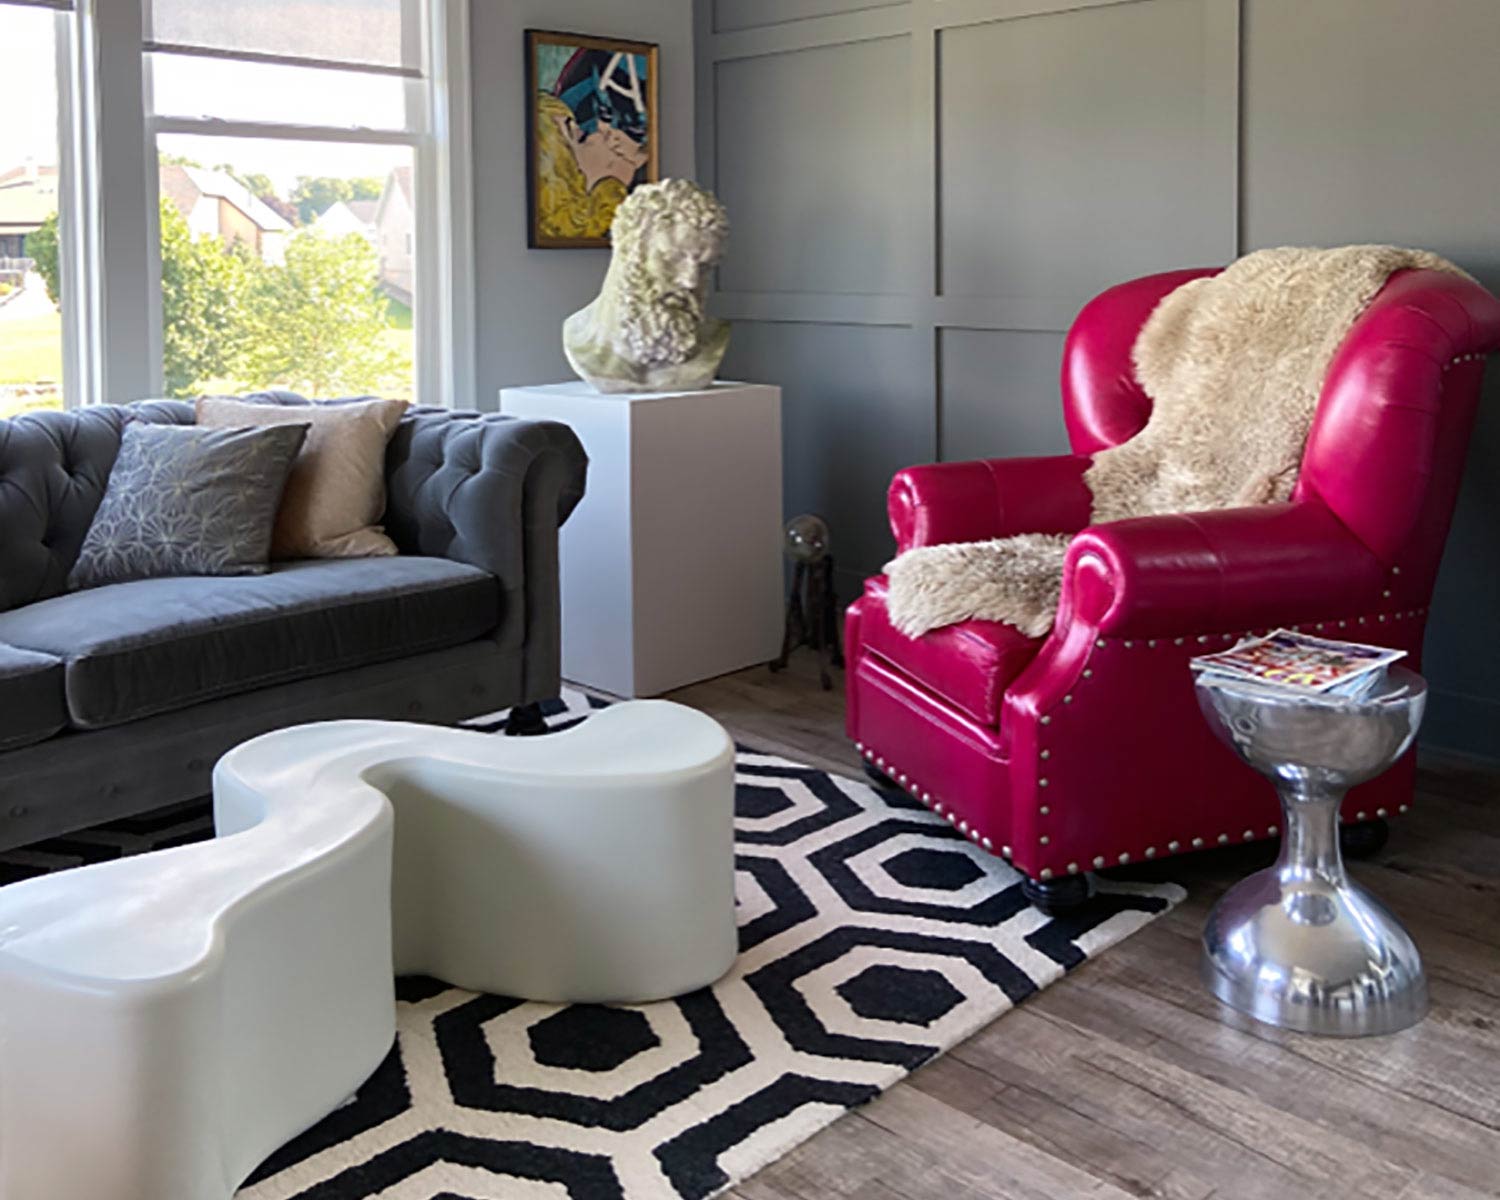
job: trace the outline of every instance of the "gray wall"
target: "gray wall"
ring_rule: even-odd
[[[1113,282],[1168,267],[1223,262],[1258,246],[1381,240],[1423,246],[1448,254],[1500,291],[1500,2],[1491,0],[697,0],[698,173],[723,196],[736,223],[715,306],[738,323],[725,372],[785,386],[788,512],[819,510],[831,519],[846,593],[891,552],[882,499],[890,474],[911,462],[1053,452],[1065,448],[1055,382],[1063,332],[1084,300]],[[1435,688],[1427,742],[1492,755],[1500,707],[1500,644],[1489,631],[1500,608],[1500,542],[1493,519],[1500,501],[1500,367],[1495,365],[1429,633],[1427,670]]]
[[[471,20],[475,210],[477,369],[476,406],[493,411],[502,386],[556,381],[572,377],[561,349],[561,321],[596,295],[609,258],[606,250],[531,250],[527,248],[526,121],[523,63],[524,29],[538,28],[659,42],[661,66],[661,167],[664,176],[694,177],[694,57],[691,0],[471,0]]]

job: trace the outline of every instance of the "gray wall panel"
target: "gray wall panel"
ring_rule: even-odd
[[[1274,245],[1379,241],[1421,246],[1448,255],[1500,292],[1500,70],[1500,5],[1493,0],[1353,0],[1246,0],[1243,211],[1245,249]],[[1432,612],[1424,665],[1433,689],[1426,743],[1500,757],[1500,643],[1492,636],[1500,597],[1500,362],[1491,359],[1488,384]]]
[[[1201,0],[1148,0],[942,31],[940,43],[939,90],[942,291],[947,296],[1059,298],[1075,309],[1105,286],[1174,264],[1214,262],[1233,252],[1234,223],[1205,198],[1220,195],[1217,160],[1203,153],[1203,137],[1215,98],[1206,67],[1207,8]]]
[[[909,151],[910,123],[903,116],[904,85],[909,72],[910,38],[881,39],[724,62],[716,66],[715,132],[716,182],[733,222],[730,248],[720,271],[720,284],[725,290],[872,294],[900,292],[911,283],[903,235],[906,190],[891,185]]]
[[[885,520],[885,491],[892,475],[903,466],[933,457],[933,411],[921,401],[925,382],[916,372],[912,330],[894,327],[813,324],[741,323],[735,329],[722,377],[779,383],[784,389],[783,407],[785,499],[787,515],[813,510],[830,521],[838,563],[850,577],[878,569],[894,549]]]
[[[1068,448],[1058,395],[1058,374],[1063,335],[1057,333],[947,329],[941,333],[940,455],[945,461],[1068,453]]]
[[[729,32],[815,17],[901,6],[906,0],[713,0],[713,27],[715,32]]]

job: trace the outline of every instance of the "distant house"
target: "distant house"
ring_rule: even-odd
[[[312,229],[317,233],[332,237],[339,237],[357,233],[378,248],[378,233],[376,218],[379,204],[377,200],[337,201],[313,222]]]
[[[29,162],[0,172],[0,259],[20,259],[26,257],[25,245],[27,236],[41,226],[58,209],[58,167],[44,166]]]
[[[374,220],[377,232],[377,247],[380,253],[380,276],[382,287],[395,299],[409,306],[411,302],[414,278],[414,210],[411,166],[400,166],[390,171],[377,206]]]
[[[273,264],[284,263],[286,243],[292,231],[291,224],[242,185],[224,172],[179,164],[162,164],[159,169],[161,196],[171,199],[185,218],[194,236],[209,234],[220,237],[227,245],[239,242],[253,249],[263,261]]]

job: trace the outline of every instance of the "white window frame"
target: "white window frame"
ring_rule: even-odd
[[[469,405],[474,395],[475,373],[472,184],[467,0],[420,0],[425,73],[410,85],[414,132],[159,116],[153,113],[140,0],[79,0],[79,29],[89,29],[81,77],[93,83],[86,97],[95,120],[90,141],[97,147],[94,191],[101,199],[96,208],[99,333],[83,354],[97,362],[101,382],[83,402],[119,402],[163,393],[158,175],[155,166],[159,133],[411,146],[413,152],[416,250],[414,269],[415,395],[419,403],[448,407]]]

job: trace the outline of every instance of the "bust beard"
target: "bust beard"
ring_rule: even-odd
[[[702,335],[703,305],[698,293],[690,290],[665,288],[639,262],[622,272],[616,312],[618,324],[613,340],[616,353],[644,367],[668,366],[686,362],[697,353]]]

